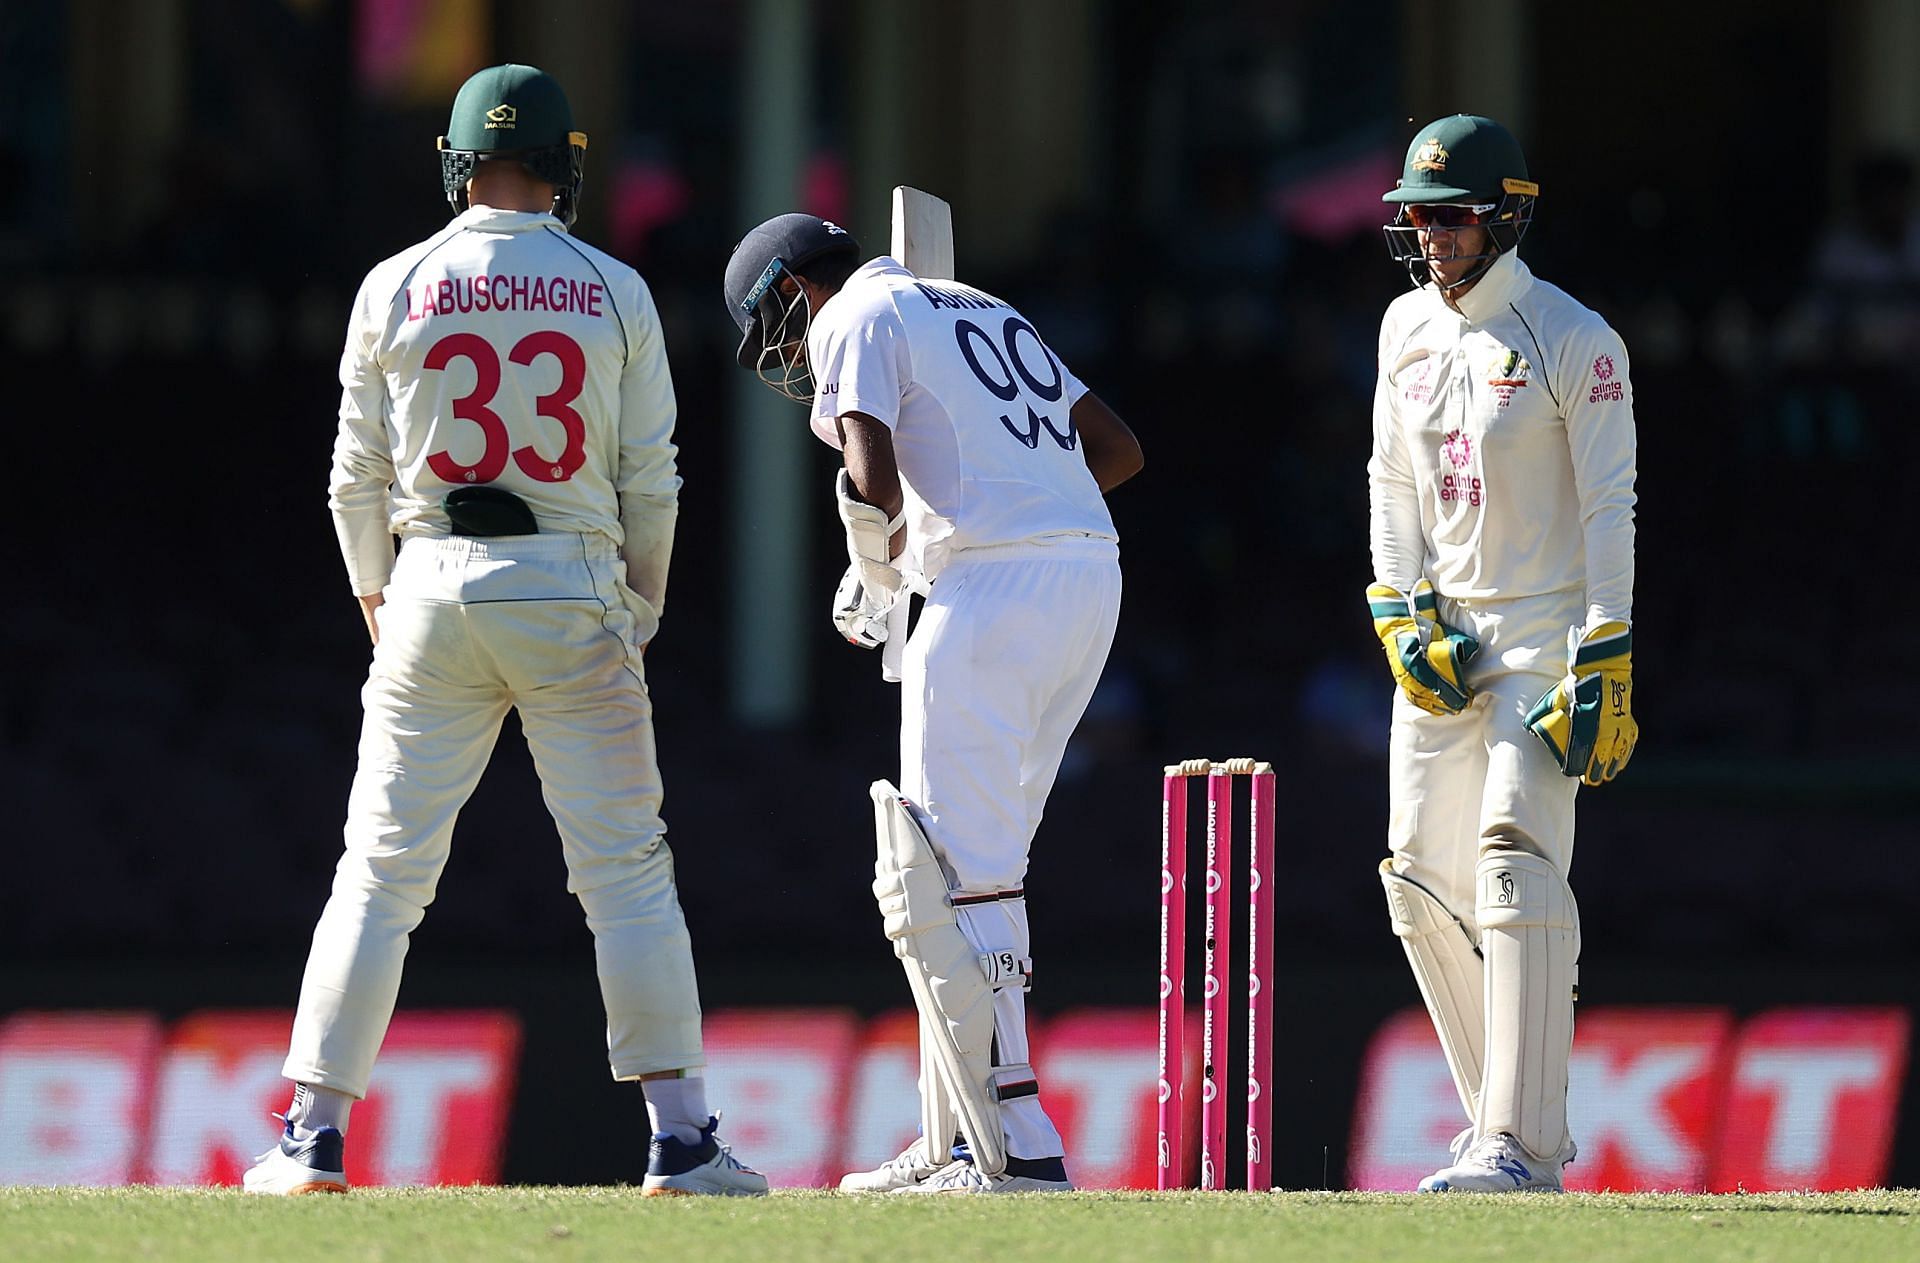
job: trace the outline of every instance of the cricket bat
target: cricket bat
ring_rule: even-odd
[[[946,200],[910,186],[896,186],[892,193],[891,254],[898,262],[920,277],[928,279],[953,279],[955,270],[951,210]],[[886,615],[887,638],[882,644],[882,671],[885,682],[899,683],[905,643],[908,636],[911,594],[903,592]]]
[[[928,279],[955,279],[951,208],[944,199],[908,186],[898,186],[893,189],[891,255],[916,275]]]

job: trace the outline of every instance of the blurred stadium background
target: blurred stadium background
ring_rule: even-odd
[[[1544,193],[1526,257],[1616,324],[1634,357],[1640,432],[1640,750],[1622,782],[1583,797],[1574,884],[1584,908],[1583,1028],[1575,1107],[1585,1187],[1920,1185],[1920,1109],[1905,1054],[1920,985],[1919,784],[1903,636],[1920,340],[1918,5],[1888,0],[1809,5],[1252,0],[1150,6],[1081,0],[636,0],[6,0],[0,16],[0,344],[10,380],[11,585],[1,626],[0,1183],[227,1180],[266,1137],[298,974],[337,851],[367,649],[323,505],[346,305],[365,268],[445,222],[433,146],[457,84],[483,64],[528,60],[560,78],[591,141],[579,234],[639,267],[660,302],[679,394],[683,510],[666,627],[649,655],[673,843],[714,1029],[717,1094],[736,1145],[795,1184],[889,1153],[912,1127],[899,979],[871,909],[868,781],[894,772],[896,696],[824,620],[840,546],[827,492],[833,455],[806,437],[801,415],[733,369],[719,276],[743,228],[794,205],[839,220],[881,253],[890,185],[916,183],[954,202],[962,274],[1013,299],[1142,437],[1148,471],[1114,496],[1130,594],[1114,656],[1055,793],[1029,878],[1049,1083],[1089,1182],[1149,1179],[1157,769],[1169,758],[1255,754],[1281,767],[1278,1178],[1283,1187],[1393,1185],[1450,1136],[1445,1083],[1373,879],[1384,823],[1386,681],[1364,618],[1367,417],[1378,315],[1405,282],[1381,245],[1379,201],[1415,124],[1457,109],[1496,115],[1521,137]],[[413,954],[380,1094],[354,1117],[361,1178],[604,1182],[631,1178],[640,1096],[606,1081],[590,950],[524,750],[510,721]]]

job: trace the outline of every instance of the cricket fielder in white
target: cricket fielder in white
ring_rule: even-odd
[[[281,1142],[244,1175],[249,1192],[345,1192],[344,1143],[351,1102],[364,1097],[396,1002],[409,936],[433,898],[458,814],[484,769],[508,707],[516,707],[562,842],[570,883],[593,931],[614,1078],[641,1081],[653,1132],[643,1190],[650,1194],[765,1194],[768,1184],[720,1145],[703,1094],[700,1010],[691,951],[659,811],[662,795],[642,653],[659,626],[677,511],[673,393],[657,314],[647,287],[632,269],[570,236],[585,146],[558,83],[532,66],[483,69],[460,89],[441,148],[443,183],[456,216],[443,230],[372,269],[356,297],[340,372],[344,386],[329,498],[347,570],[374,645],[356,773],[333,891],[315,931],[284,1073],[296,1086]]]
[[[1391,916],[1442,1044],[1467,1120],[1448,1165],[1420,1183],[1423,1191],[1558,1190],[1576,1148],[1565,1118],[1580,926],[1569,883],[1576,789],[1609,781],[1628,762],[1638,733],[1630,710],[1635,432],[1628,360],[1620,338],[1599,316],[1532,274],[1516,253],[1538,197],[1517,141],[1493,120],[1457,114],[1420,130],[1410,146],[1400,181],[1383,199],[1399,208],[1386,237],[1417,288],[1391,303],[1381,327],[1370,464],[1372,617],[1397,682],[1390,736],[1390,858],[1380,865]]]
[[[813,432],[845,456],[834,485],[852,562],[833,603],[835,629],[869,649],[888,634],[886,612],[912,588],[927,598],[903,655],[900,787],[877,781],[873,795],[879,846],[874,894],[922,1015],[922,1137],[879,1170],[848,1175],[843,1190],[987,1193],[1070,1189],[1059,1133],[1044,1111],[1027,1044],[1024,997],[1032,976],[1023,885],[1032,841],[1068,741],[1096,686],[1115,633],[1121,590],[1117,535],[1102,495],[1141,469],[1141,450],[1128,427],[1072,375],[1029,322],[1003,300],[954,281],[920,279],[889,256],[865,261],[845,230],[810,215],[784,214],[756,227],[737,245],[725,275],[726,302],[742,334],[738,360],[782,393],[810,404]]]

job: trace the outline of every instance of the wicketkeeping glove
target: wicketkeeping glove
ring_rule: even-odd
[[[1626,621],[1608,620],[1583,633],[1578,627],[1569,632],[1568,675],[1539,699],[1527,715],[1526,725],[1545,742],[1567,776],[1578,776],[1587,785],[1599,785],[1613,778],[1626,766],[1637,742],[1638,726],[1632,715],[1631,630]]]
[[[1430,581],[1422,577],[1409,595],[1388,584],[1370,584],[1367,595],[1375,631],[1384,648],[1393,676],[1410,701],[1427,712],[1438,715],[1457,714],[1469,704],[1474,692],[1464,681],[1465,667],[1479,651],[1479,642],[1471,635],[1448,627],[1437,618],[1437,598]]]

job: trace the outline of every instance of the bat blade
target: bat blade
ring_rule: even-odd
[[[911,186],[896,186],[893,190],[891,254],[915,275],[930,279],[953,279],[955,270],[951,208],[945,200]]]

